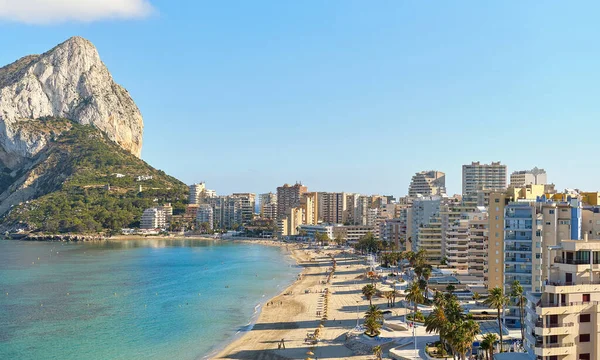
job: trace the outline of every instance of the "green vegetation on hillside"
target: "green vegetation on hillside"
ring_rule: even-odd
[[[106,231],[115,232],[125,227],[138,227],[142,212],[146,208],[171,202],[175,214],[184,212],[187,199],[188,187],[183,183],[159,170],[154,169],[146,163],[121,148],[96,128],[71,123],[71,129],[56,137],[44,154],[44,158],[35,170],[44,174],[45,195],[13,208],[5,218],[5,224],[22,225],[34,231],[39,231],[48,233],[71,232],[81,233]],[[136,181],[137,176],[152,176],[152,180]]]

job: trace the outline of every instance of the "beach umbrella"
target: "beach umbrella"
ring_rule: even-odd
[[[311,356],[315,354],[311,351],[309,351],[305,354],[310,355],[311,355]]]

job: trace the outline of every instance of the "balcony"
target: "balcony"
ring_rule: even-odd
[[[535,343],[535,355],[544,357],[549,356],[558,356],[571,354],[575,353],[574,343],[571,342],[567,343],[559,343],[547,344]]]
[[[575,324],[573,322],[560,324],[556,323],[551,324],[547,324],[543,327],[541,321],[536,321],[535,333],[539,336],[564,335],[568,335],[572,332],[572,328]]]
[[[531,253],[531,247],[515,246],[505,246],[504,250],[508,252],[524,252]]]
[[[524,263],[531,263],[533,259],[529,258],[511,257],[505,257],[505,262],[509,262]]]
[[[590,307],[598,305],[598,301],[593,301],[591,302],[577,302],[553,303],[543,302],[538,304],[535,309],[536,315],[542,316],[551,315],[555,315],[576,314],[586,310]]]
[[[505,271],[504,271],[506,275],[511,274],[530,274],[532,273],[532,269],[530,268],[523,269],[509,268],[505,268]]]
[[[587,293],[600,292],[600,279],[595,279],[594,281],[584,280],[580,282],[576,283],[572,283],[560,282],[559,283],[551,282],[545,285],[544,288],[545,292],[557,294],[578,293]]]

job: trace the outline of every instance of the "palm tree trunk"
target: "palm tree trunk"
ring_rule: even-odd
[[[521,298],[520,303],[520,316],[521,334],[522,342],[520,343],[524,344],[524,326],[523,322],[524,318],[523,313],[523,302]]]
[[[498,317],[499,332],[500,342],[500,353],[503,352],[503,335],[501,321],[500,312],[500,308],[497,309]]]

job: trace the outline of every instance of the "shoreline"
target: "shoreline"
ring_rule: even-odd
[[[223,344],[217,347],[209,353],[200,357],[199,359],[217,359],[222,357],[226,350],[240,341],[252,331],[259,320],[265,308],[267,303],[271,303],[276,298],[284,295],[292,287],[301,280],[300,276],[304,274],[304,268],[297,274],[296,278],[278,293],[272,297],[260,302],[257,312],[251,316],[249,323],[242,326],[249,328],[246,330],[240,331],[235,334]],[[303,251],[295,244],[291,244],[295,247],[284,255],[290,259],[293,260],[294,266],[299,267],[301,259],[293,251]],[[274,241],[270,243],[260,243],[260,245],[267,246],[275,246],[283,249],[283,245],[291,245]],[[256,241],[246,239],[244,240],[237,240],[234,242],[256,244]],[[260,239],[261,241],[266,239]]]
[[[297,246],[297,244],[291,244],[295,247],[288,252],[287,256],[295,261],[296,265],[302,268],[296,279],[279,293],[262,303],[258,314],[248,330],[240,333],[218,349],[216,349],[206,356],[202,357],[202,359],[227,359],[233,350],[244,342],[244,339],[248,337],[254,329],[256,325],[261,318],[265,310],[266,304],[276,302],[279,297],[286,296],[286,294],[294,287],[300,284],[306,275],[307,269],[300,264],[300,263],[309,259],[302,258],[299,253],[302,252],[309,253],[313,255],[315,251],[303,249]],[[260,245],[271,246],[278,246],[282,248],[289,244],[261,239],[258,241],[265,242]],[[236,240],[236,242],[257,244],[257,241],[246,239],[244,240]]]

